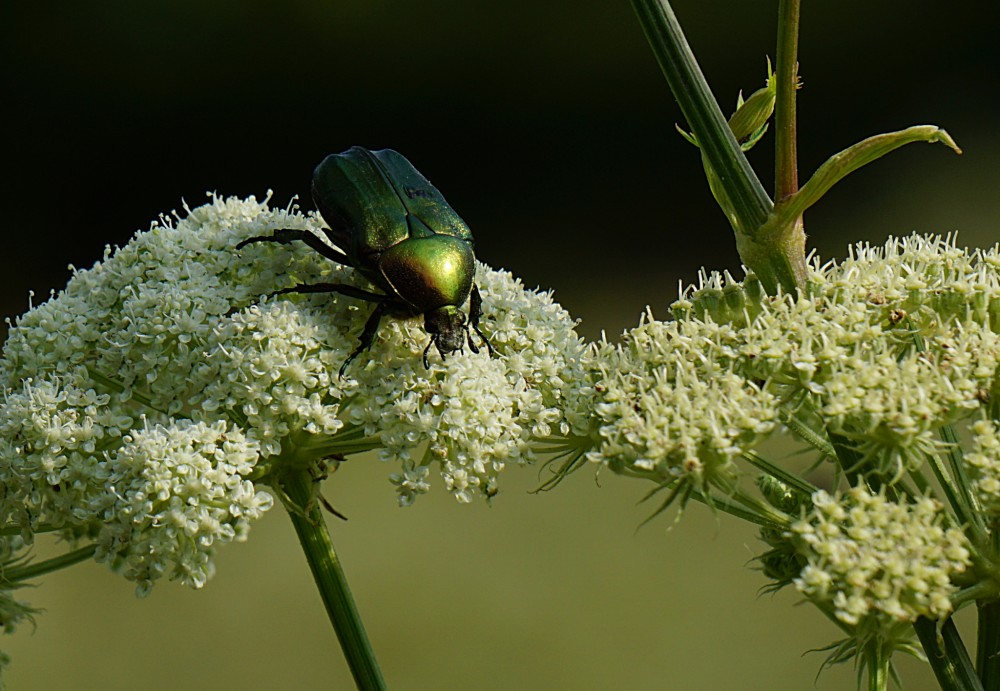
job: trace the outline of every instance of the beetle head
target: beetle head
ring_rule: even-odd
[[[424,352],[424,365],[428,367],[427,354],[431,344],[435,344],[443,359],[448,354],[462,349],[467,336],[466,315],[461,309],[453,305],[447,305],[425,312],[425,329],[432,338]]]

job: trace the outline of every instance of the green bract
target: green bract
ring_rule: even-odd
[[[314,200],[329,228],[321,228],[332,247],[310,232],[297,229],[277,229],[271,236],[256,236],[238,243],[237,249],[255,242],[287,243],[299,239],[333,262],[354,268],[383,293],[376,293],[345,283],[301,284],[278,293],[337,293],[377,303],[361,334],[360,343],[341,366],[341,376],[352,359],[371,346],[383,314],[404,317],[424,315],[424,325],[431,338],[422,356],[426,367],[429,347],[435,344],[441,356],[462,349],[466,340],[474,353],[479,351],[467,330],[470,325],[492,353],[492,347],[479,328],[482,300],[474,280],[476,268],[471,231],[435,187],[402,156],[393,150],[370,151],[359,146],[327,157],[315,170],[312,186]],[[470,299],[469,324],[461,306]]]

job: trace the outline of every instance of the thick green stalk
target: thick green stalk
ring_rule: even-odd
[[[1000,691],[1000,601],[978,602],[977,653],[976,666],[985,691]]]
[[[780,0],[779,11],[776,72],[775,139],[775,200],[779,202],[795,194],[798,190],[797,134],[796,95],[798,84],[798,45],[800,14],[800,0]],[[787,277],[781,282],[786,291],[790,286],[786,284],[792,280],[797,288],[804,287],[807,275],[805,256],[806,236],[804,230],[802,214],[783,224],[766,229],[758,238],[770,251],[780,263],[779,268]]]
[[[763,224],[773,205],[761,183],[744,155],[702,73],[667,0],[632,0],[632,4],[649,43],[688,124],[695,136],[699,145],[719,179],[736,216],[737,227],[749,233]]]
[[[386,688],[372,648],[357,610],[338,557],[334,549],[318,502],[314,501],[315,482],[306,468],[293,467],[285,471],[279,478],[280,487],[301,511],[289,510],[289,514],[297,533],[324,604],[358,688],[366,691]]]
[[[800,0],[780,0],[777,45],[775,112],[776,159],[775,198],[779,203],[795,194],[798,188],[796,93],[798,84],[797,61],[800,9]],[[748,233],[736,233],[737,245],[742,261],[760,277],[769,293],[774,293],[778,284],[788,293],[804,287],[808,271],[805,259],[805,236],[801,215],[776,218],[773,207],[767,222],[753,227]]]
[[[924,618],[919,618],[913,625],[932,669],[942,691],[983,691],[983,687],[978,677],[956,627],[951,617],[942,624],[939,632],[937,622]]]

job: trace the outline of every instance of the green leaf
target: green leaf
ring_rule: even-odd
[[[830,157],[798,192],[779,202],[772,213],[768,226],[773,221],[781,225],[801,216],[803,212],[817,202],[838,182],[851,173],[896,149],[913,142],[942,143],[960,154],[961,150],[945,130],[931,125],[912,126],[900,131],[877,135],[864,140]]]

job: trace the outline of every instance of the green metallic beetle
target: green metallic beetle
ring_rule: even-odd
[[[423,352],[424,367],[429,367],[427,354],[433,344],[444,359],[448,353],[462,350],[466,339],[472,352],[480,352],[468,330],[470,325],[492,356],[494,349],[478,327],[482,312],[482,299],[474,279],[476,268],[471,231],[435,187],[400,154],[390,149],[372,151],[356,146],[344,152],[327,156],[315,169],[312,182],[312,197],[329,228],[322,229],[334,248],[309,231],[298,229],[278,229],[270,236],[256,236],[238,243],[236,250],[255,242],[289,243],[298,240],[334,262],[354,268],[385,294],[380,294],[342,283],[302,284],[273,293],[336,293],[377,303],[363,329],[358,346],[339,369],[342,377],[350,362],[371,346],[382,316],[411,317],[423,314],[425,329],[432,338]],[[460,307],[469,299],[469,320]]]

